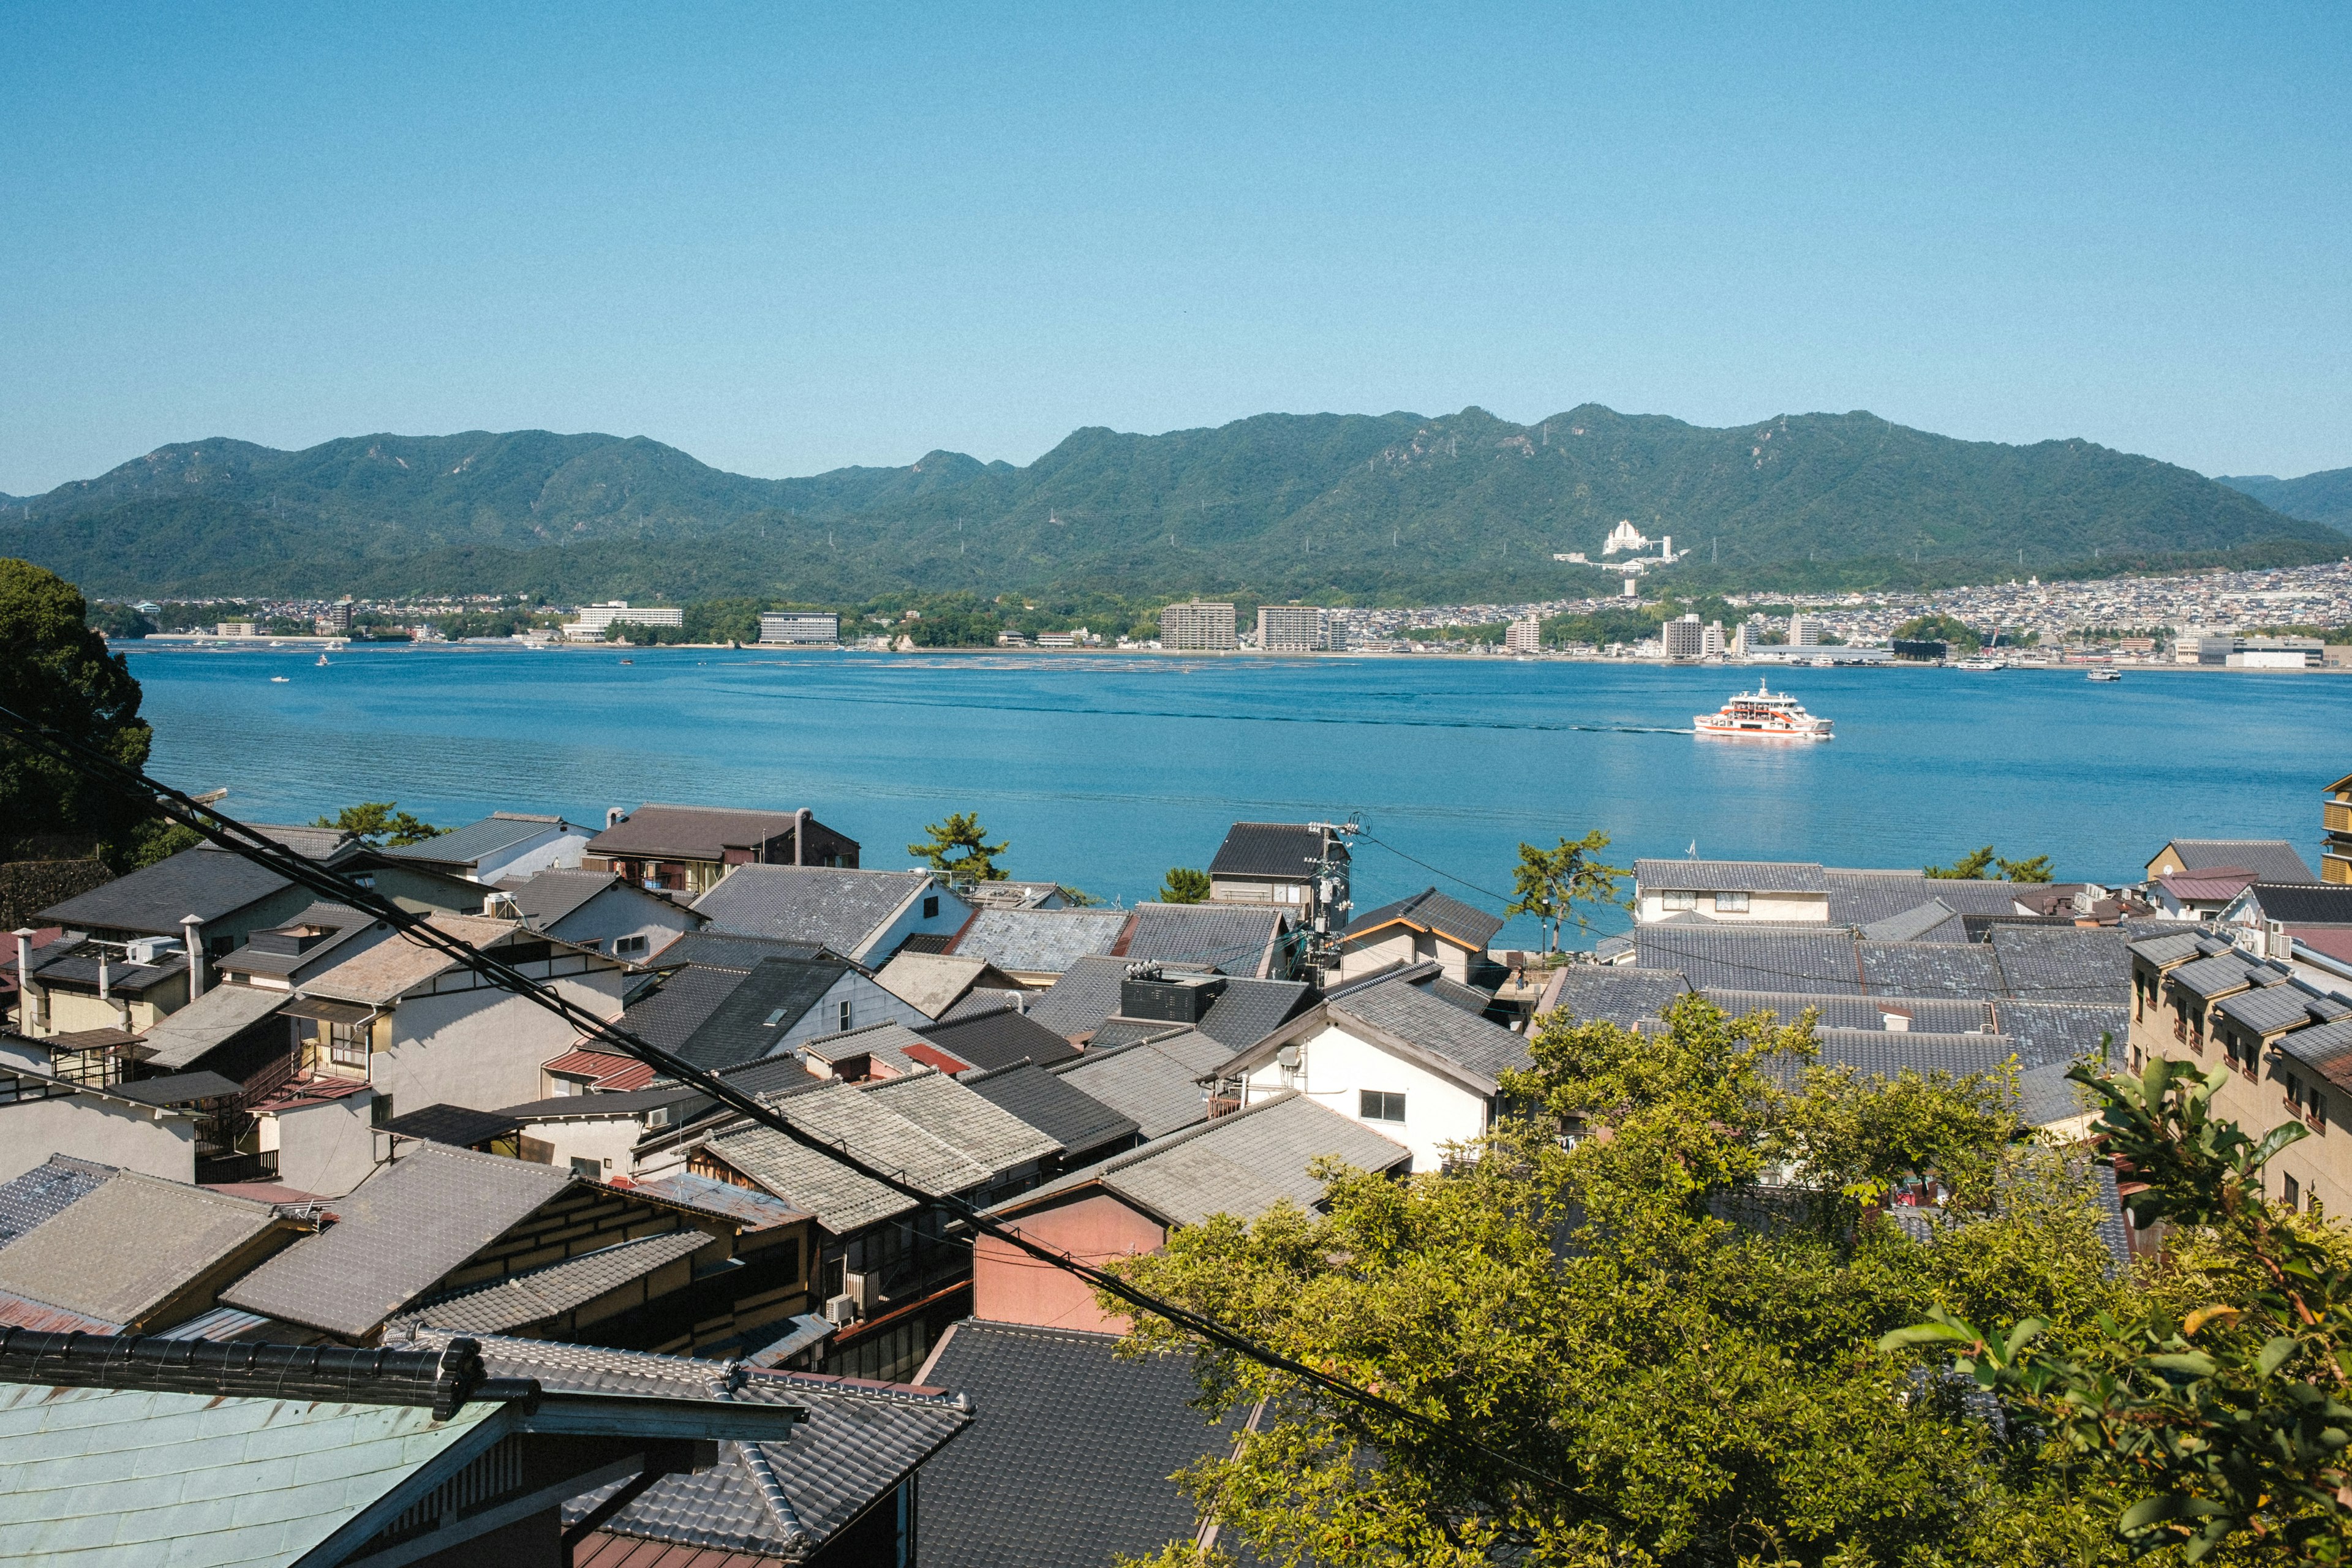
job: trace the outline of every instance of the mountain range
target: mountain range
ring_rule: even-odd
[[[36,498],[0,498],[0,555],[26,556],[105,596],[300,595],[519,592],[571,601],[615,595],[675,601],[733,595],[808,603],[850,602],[889,592],[1096,590],[1139,596],[1235,592],[1365,603],[1522,600],[1610,592],[1614,576],[1554,557],[1598,548],[1620,519],[1693,553],[1650,582],[1687,589],[1939,585],[2032,571],[2049,577],[2209,564],[2252,566],[2336,559],[2352,550],[2329,516],[2292,516],[2252,479],[2224,482],[2076,438],[2018,446],[1956,440],[1859,413],[1797,415],[1724,429],[1588,405],[1530,425],[1511,424],[1474,406],[1450,416],[1263,415],[1222,426],[1149,436],[1082,428],[1025,468],[939,450],[905,468],[851,468],[796,479],[728,474],[650,438],[539,432],[354,437],[290,452],[224,438],[174,445]]]
[[[2217,482],[2246,493],[2284,516],[2325,523],[2352,533],[2352,467],[2313,473],[2286,480],[2271,476],[2218,476]]]

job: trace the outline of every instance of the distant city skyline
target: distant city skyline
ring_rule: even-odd
[[[0,80],[13,120],[0,164],[14,242],[0,258],[0,492],[36,494],[170,443],[225,436],[289,448],[349,435],[539,427],[653,437],[719,468],[769,478],[911,461],[936,447],[1025,464],[1083,425],[1157,433],[1272,412],[1452,413],[1470,404],[1526,422],[1590,401],[1715,426],[1848,408],[1970,440],[2084,438],[2218,475],[2352,467],[2352,16],[2321,4],[2261,10],[1977,5],[1918,12],[1802,5],[1538,14],[1496,7],[1137,11],[940,7],[909,14],[422,8],[402,16],[17,5],[0,16]]]

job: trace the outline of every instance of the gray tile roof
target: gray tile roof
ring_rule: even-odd
[[[748,969],[709,968],[697,964],[669,974],[657,989],[632,1003],[623,1013],[622,1026],[665,1048],[675,1052],[686,1043],[748,975]]]
[[[698,1067],[719,1068],[766,1058],[784,1037],[852,967],[844,959],[805,960],[766,958],[733,987],[676,1048],[676,1054]]]
[[[1547,983],[1547,990],[1558,1009],[1577,1021],[1606,1021],[1627,1028],[1643,1020],[1659,1016],[1675,997],[1691,989],[1684,974],[1676,970],[1652,970],[1631,966],[1572,963],[1558,969]]]
[[[1110,952],[1131,918],[1127,911],[1089,909],[1047,910],[983,909],[976,912],[954,942],[953,956],[981,959],[1012,973],[1036,975],[1063,973],[1086,956]]]
[[[494,1114],[514,1123],[555,1121],[572,1121],[595,1117],[639,1117],[655,1109],[670,1108],[676,1118],[691,1113],[691,1108],[713,1102],[694,1089],[675,1085],[625,1091],[556,1096],[502,1108]]]
[[[1077,1053],[1062,1035],[1018,1011],[1003,1009],[950,1021],[943,1020],[924,1026],[915,1031],[941,1049],[980,1068],[1009,1066],[1025,1058],[1047,1066]]]
[[[1313,988],[1307,982],[1265,980],[1244,977],[1232,979],[1202,1016],[1197,1029],[1234,1052],[1246,1049],[1313,1004]],[[1089,1046],[1100,1043],[1098,1034]]]
[[[379,852],[390,858],[442,866],[475,867],[485,858],[560,830],[585,831],[557,817],[520,816],[500,813],[409,846],[387,847]]]
[[[490,1282],[427,1299],[404,1318],[456,1333],[498,1333],[541,1322],[573,1310],[711,1246],[716,1238],[699,1230],[687,1229],[630,1240]]]
[[[1876,1030],[1820,1029],[1816,1033],[1821,1053],[1817,1065],[1826,1068],[1851,1068],[1860,1076],[1892,1078],[1906,1070],[1922,1073],[1941,1072],[1957,1076],[1979,1075],[1996,1071],[2016,1053],[2012,1040],[2004,1036],[1971,1033],[1952,1035]],[[1792,1079],[1800,1073],[1799,1065],[1782,1060],[1767,1070]]]
[[[1253,879],[1308,879],[1325,855],[1326,837],[1321,831],[1298,824],[1234,823],[1208,867],[1210,876]],[[1330,858],[1335,864],[1346,864],[1351,858],[1343,840],[1330,840]]]
[[[960,1083],[1055,1142],[1071,1155],[1087,1154],[1108,1143],[1133,1138],[1140,1131],[1135,1120],[1112,1109],[1062,1077],[1032,1063],[962,1075]]]
[[[1137,1123],[1140,1136],[1152,1140],[1205,1119],[1208,1110],[1206,1091],[1197,1080],[1202,1072],[1160,1051],[1154,1044],[1132,1043],[1106,1048],[1091,1048],[1081,1057],[1055,1069],[1056,1076]]]
[[[2029,1069],[2055,1066],[2062,1068],[2080,1058],[2100,1063],[2121,1055],[2128,1029],[2130,1011],[2126,1005],[2112,1005],[2004,1000],[1995,1004],[2000,1032],[2014,1041],[2021,1062]],[[2103,1048],[2102,1036],[2108,1037]]]
[[[1917,872],[1831,868],[1823,873],[1830,895],[1829,920],[1835,924],[1866,925],[1911,911],[1933,900],[1958,913],[2013,914],[2018,885],[1995,879],[1931,879]]]
[[[1465,948],[1481,953],[1506,923],[1503,920],[1449,897],[1433,887],[1357,917],[1347,927],[1343,935],[1354,938],[1390,925],[1401,923],[1448,936]]]
[[[2352,1052],[2352,1019],[2338,1019],[2292,1032],[2276,1043],[2279,1049],[2299,1062],[2324,1072],[2336,1066]]]
[[[1988,999],[2003,994],[2002,975],[1994,950],[1987,944],[1863,941],[1855,945],[1869,993],[1926,997],[1941,996]]]
[[[2327,997],[2297,981],[2231,995],[2217,1005],[2215,1011],[2259,1035],[2266,1035],[2341,1017],[2352,1010],[2339,1000]]]
[[[2122,933],[2111,927],[1999,925],[1990,931],[1989,944],[1998,955],[2007,994],[2019,999],[2123,1004],[2128,1000],[2130,966]]]
[[[1086,1037],[1118,1010],[1122,982],[1130,961],[1105,955],[1076,958],[1049,990],[1030,1004],[1027,1016],[1042,1026],[1066,1037]]]
[[[656,965],[663,969],[690,965],[700,968],[747,973],[765,957],[812,959],[824,956],[827,951],[822,942],[800,942],[705,930],[684,932],[655,955]]]
[[[903,1179],[930,1194],[961,1193],[985,1184],[999,1173],[891,1109],[887,1102],[844,1083],[825,1082],[772,1103],[794,1125],[844,1147],[869,1165],[899,1173]],[[813,1215],[826,1230],[839,1237],[915,1208],[917,1203],[766,1127],[745,1123],[713,1133],[706,1142],[713,1154],[778,1197]]]
[[[123,1170],[0,1251],[0,1289],[119,1325],[138,1322],[176,1293],[245,1249],[278,1223],[272,1205]]]
[[[2327,884],[2257,883],[2248,889],[2263,919],[2291,925],[2322,925],[2352,924],[2352,886]]]
[[[2232,949],[2186,963],[2168,972],[2168,983],[2206,1000],[2244,987],[2284,984],[2289,973],[2285,966],[2252,957]]]
[[[1192,1071],[1196,1077],[1205,1076],[1224,1064],[1233,1054],[1224,1043],[1194,1027],[1156,1037],[1150,1041],[1150,1047]]]
[[[2289,840],[2261,839],[2206,839],[2175,838],[2168,843],[2188,871],[2209,867],[2240,867],[2256,873],[2261,881],[2277,883],[2315,883],[2319,881]]]
[[[2159,966],[2229,951],[2231,944],[2202,928],[2191,926],[2130,942],[2127,950],[2152,963]]]
[[[804,1040],[794,1048],[808,1058],[831,1066],[862,1056],[888,1071],[902,1073],[926,1069],[923,1063],[907,1054],[908,1047],[926,1045],[922,1037],[894,1019]]]
[[[1965,923],[1956,911],[1938,900],[1931,899],[1923,905],[1861,925],[1860,931],[1865,939],[1885,942],[1910,942],[1926,941],[1956,942],[1967,940]]]
[[[866,1086],[863,1092],[960,1152],[993,1176],[1064,1152],[1063,1145],[1051,1135],[1024,1121],[947,1074],[929,1070]]]
[[[571,1172],[432,1143],[420,1143],[338,1202],[339,1224],[293,1245],[221,1293],[224,1303],[352,1339],[362,1338],[435,1286],[446,1274],[576,1181]]]
[[[1284,921],[1281,910],[1269,907],[1201,904],[1182,905],[1144,902],[1134,907],[1134,926],[1123,954],[1129,962],[1166,961],[1206,963],[1232,975],[1265,977],[1274,964]]]
[[[1114,1047],[1191,1031],[1191,1026],[1160,1020],[1134,1019],[1115,1016],[1105,1019],[1093,1034],[1087,1047],[1089,1053],[1098,1052]]]
[[[1770,989],[1859,994],[1863,990],[1853,939],[1843,930],[1801,931],[1782,928],[1767,931],[1743,931],[1719,926],[1644,925],[1633,931],[1638,964],[1643,968],[1680,970],[1698,988]]]
[[[941,1022],[954,1022],[984,1014],[1022,1007],[1037,994],[1024,989],[975,987],[939,1016]]]
[[[181,918],[191,913],[209,923],[291,887],[291,883],[228,851],[201,846],[189,849],[36,913],[34,923],[79,929],[109,928],[181,936]]]
[[[511,901],[518,913],[533,931],[547,931],[607,890],[628,887],[615,874],[578,869],[544,869],[528,878],[502,883],[500,889]]]
[[[1356,1019],[1461,1067],[1490,1085],[1506,1070],[1533,1066],[1525,1037],[1433,996],[1408,982],[1399,980],[1358,990],[1327,1005],[1333,1021],[1343,1026]]]
[[[925,871],[891,872],[810,867],[740,866],[691,906],[725,931],[823,943],[842,954],[856,954],[876,936],[877,930],[933,879]]]
[[[1854,996],[1709,989],[1705,995],[1727,1014],[1738,1017],[1758,1011],[1772,1011],[1782,1023],[1792,1023],[1809,1008],[1818,1013],[1817,1026],[1884,1030],[1886,1011],[1907,1013],[1913,1029],[1939,1034],[1982,1032],[1995,1022],[1994,1005],[1979,999],[1884,995]]]
[[[1168,1225],[1193,1225],[1219,1214],[1249,1221],[1286,1201],[1306,1208],[1320,1202],[1325,1188],[1308,1171],[1318,1160],[1330,1155],[1360,1169],[1388,1172],[1410,1162],[1410,1152],[1359,1122],[1296,1093],[1286,1092],[1221,1118],[1177,1131],[1047,1184],[999,1209],[1029,1208],[1041,1197],[1096,1184]]]
[[[215,986],[189,1005],[162,1018],[141,1037],[147,1065],[170,1070],[186,1068],[214,1049],[277,1014],[291,998],[291,994],[237,984]]]
[[[1644,892],[1664,889],[1681,891],[1822,892],[1829,890],[1822,867],[1817,863],[1732,861],[1682,859],[1636,859],[1634,872],[1636,886]]]
[[[969,1320],[955,1326],[930,1367],[929,1376],[969,1394],[980,1416],[971,1430],[923,1469],[923,1561],[947,1568],[1101,1568],[1118,1555],[1148,1559],[1171,1542],[1190,1542],[1195,1526],[1192,1502],[1169,1478],[1205,1458],[1227,1456],[1239,1415],[1213,1426],[1190,1403],[1200,1393],[1189,1356],[1121,1357],[1117,1336]]]
[[[47,1161],[0,1185],[0,1248],[4,1248],[43,1222],[59,1213],[115,1176],[118,1168],[53,1152]]]
[[[484,1365],[491,1376],[536,1378],[549,1391],[803,1405],[807,1414],[786,1443],[721,1443],[714,1468],[667,1476],[617,1513],[603,1529],[617,1536],[800,1563],[819,1550],[972,1422],[970,1402],[950,1392],[743,1367],[741,1373],[709,1361],[532,1340],[479,1335]],[[565,1523],[574,1524],[612,1491],[608,1488],[571,1500],[563,1506]],[[419,1344],[444,1345],[450,1335],[426,1332]]]

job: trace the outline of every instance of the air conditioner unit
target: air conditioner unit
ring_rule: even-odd
[[[857,1304],[855,1296],[846,1293],[832,1297],[825,1302],[824,1314],[826,1321],[837,1327],[845,1327],[856,1322],[857,1316]]]
[[[181,943],[173,939],[163,937],[151,937],[133,940],[126,944],[125,957],[129,963],[140,965],[153,965],[169,957],[177,956],[182,951]]]

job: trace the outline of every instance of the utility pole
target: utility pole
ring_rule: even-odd
[[[1338,967],[1341,936],[1352,908],[1349,885],[1349,861],[1345,853],[1344,841],[1363,831],[1359,814],[1353,814],[1340,823],[1315,822],[1307,825],[1321,836],[1321,855],[1316,866],[1315,900],[1312,920],[1302,954],[1303,966],[1316,971],[1318,985],[1324,972]]]

